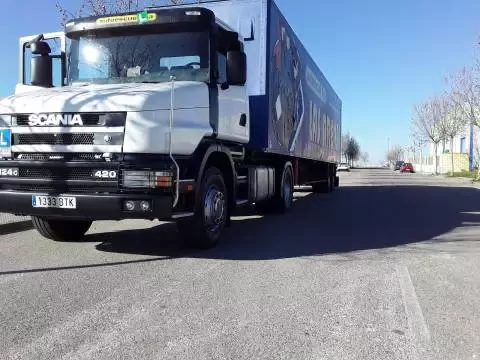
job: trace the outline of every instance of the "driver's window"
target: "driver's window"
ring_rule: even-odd
[[[53,76],[53,87],[62,87],[62,63],[61,58],[53,58],[52,64]],[[24,48],[24,85],[31,85],[31,62],[32,56],[30,48]],[[44,39],[43,41],[47,42],[51,49],[50,55],[61,55],[61,41],[58,37],[53,39]]]

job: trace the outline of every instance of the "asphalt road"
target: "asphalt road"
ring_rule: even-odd
[[[417,175],[395,174],[388,170],[361,170],[341,175],[341,186],[334,194],[320,195],[298,193],[293,212],[283,216],[245,216],[236,218],[223,243],[216,249],[204,252],[186,251],[176,239],[175,225],[138,222],[102,222],[97,224],[83,243],[57,243],[40,238],[33,230],[17,231],[0,236],[0,359],[240,359],[416,359],[480,359],[480,222],[479,211],[480,191],[462,183]]]

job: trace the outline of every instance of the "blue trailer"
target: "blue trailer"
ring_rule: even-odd
[[[201,3],[201,6],[212,10],[217,18],[239,33],[243,38],[245,51],[247,58],[247,85],[250,103],[251,133],[249,148],[266,152],[325,162],[334,164],[340,162],[341,142],[341,114],[342,102],[337,94],[299,39],[273,0],[221,0]]]
[[[294,186],[311,186],[314,192],[331,192],[338,185],[337,164],[340,159],[342,102],[272,0],[223,0],[190,5],[147,8],[143,11],[72,19],[62,32],[32,35],[20,39],[19,80],[15,94],[0,101],[0,131],[3,140],[0,149],[0,212],[31,216],[36,230],[47,238],[72,241],[81,239],[94,220],[153,219],[175,221],[188,244],[204,248],[215,245],[236,209],[244,205],[255,205],[260,212],[286,212],[292,208]]]

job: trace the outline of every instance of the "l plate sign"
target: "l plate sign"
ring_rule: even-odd
[[[9,128],[0,128],[0,157],[11,157],[11,129]]]

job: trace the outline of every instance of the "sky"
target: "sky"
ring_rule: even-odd
[[[480,0],[406,0],[398,1],[362,0],[275,0],[295,32],[342,100],[342,133],[349,132],[357,139],[362,150],[369,153],[371,163],[384,160],[388,145],[410,145],[410,122],[413,104],[445,89],[445,76],[472,62],[476,51],[480,51]],[[0,96],[13,94],[18,74],[18,37],[61,30],[59,13],[53,0],[2,1],[1,9],[3,14],[11,13],[15,16],[4,16],[0,28],[4,56],[0,57]],[[65,7],[72,9],[78,8],[80,0],[60,0]]]

